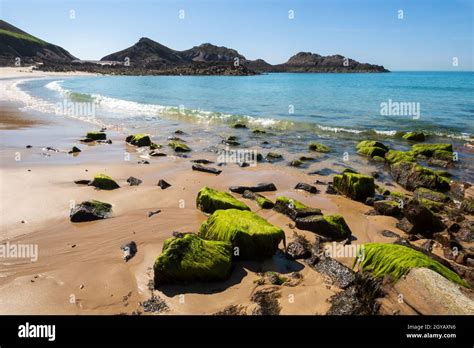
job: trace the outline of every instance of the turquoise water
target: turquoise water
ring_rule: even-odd
[[[207,147],[220,143],[214,137],[229,129],[228,125],[238,121],[246,122],[250,128],[266,128],[269,133],[278,136],[272,138],[271,147],[297,153],[307,150],[308,141],[319,140],[335,148],[334,155],[341,157],[344,152],[354,153],[354,144],[361,139],[374,138],[387,142],[389,146],[408,150],[409,144],[400,138],[400,131],[420,130],[430,135],[428,142],[451,142],[460,153],[461,162],[454,171],[461,175],[472,175],[473,153],[464,144],[474,136],[474,72],[393,72],[384,74],[291,74],[287,73],[240,77],[228,76],[95,76],[33,80],[20,83],[19,88],[41,100],[41,107],[64,102],[89,103],[95,106],[93,115],[76,115],[79,118],[108,126],[119,126],[126,130],[131,128],[149,130],[156,137],[179,127],[196,137],[208,139]],[[234,130],[247,147],[262,147],[262,139],[242,130]]]

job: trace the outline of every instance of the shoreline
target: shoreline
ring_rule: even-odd
[[[289,276],[293,272],[300,272],[303,281],[294,287],[279,286],[281,314],[325,314],[330,307],[329,298],[342,290],[327,277],[315,271],[301,260],[293,261],[282,260],[277,255],[263,262],[251,261],[237,261],[230,280],[214,283],[199,283],[187,286],[170,285],[158,290],[150,290],[148,285],[152,277],[153,260],[160,254],[164,240],[176,232],[196,232],[207,216],[196,208],[196,194],[204,185],[227,192],[231,185],[253,185],[263,182],[274,182],[278,191],[263,193],[273,201],[279,196],[288,196],[312,207],[320,208],[324,214],[338,214],[344,217],[351,230],[357,244],[372,242],[392,243],[395,238],[382,236],[382,231],[389,230],[404,238],[409,236],[396,226],[397,219],[388,216],[366,215],[372,208],[343,196],[326,194],[326,184],[315,184],[320,192],[315,194],[293,189],[297,183],[329,182],[332,175],[311,175],[297,168],[260,162],[256,167],[242,168],[234,164],[222,165],[222,173],[217,176],[192,170],[190,160],[205,158],[216,161],[216,153],[193,151],[188,158],[178,156],[164,145],[165,157],[151,157],[124,142],[124,130],[109,129],[106,133],[113,143],[88,145],[78,143],[87,131],[97,127],[78,120],[46,117],[36,120],[35,112],[28,109],[14,114],[18,104],[10,104],[5,108],[10,110],[8,121],[12,128],[0,130],[2,136],[1,161],[1,186],[0,219],[2,223],[1,243],[38,245],[39,255],[37,262],[18,260],[5,262],[0,273],[0,312],[8,314],[136,314],[143,311],[141,304],[155,294],[165,301],[170,310],[160,314],[214,314],[232,306],[242,305],[253,308],[250,299],[256,290],[271,289],[271,285],[257,285],[262,272],[273,271]],[[76,203],[95,198],[113,205],[113,218],[98,221],[74,224],[69,221],[71,202]],[[255,202],[233,195],[250,206],[253,211],[284,230],[287,241],[293,241],[295,232],[313,242],[315,233],[294,228],[292,219],[275,211],[259,209]],[[103,173],[115,178],[121,187],[112,191],[97,190],[89,186],[75,185],[74,180],[90,180],[96,173]],[[397,304],[395,292],[384,299],[384,313],[415,314],[408,305]],[[132,240],[138,244],[138,253],[128,262],[122,261],[120,246]],[[377,183],[385,185],[388,180],[398,192],[408,192],[383,175]],[[131,175],[144,181],[140,186],[128,186],[126,181]],[[332,164],[332,160],[314,162],[312,168],[326,168]],[[80,146],[82,151],[76,158],[66,152],[73,146]],[[164,191],[156,185],[160,178],[173,185]],[[179,127],[175,125],[159,132],[166,137]],[[366,173],[376,170],[374,165],[363,166]],[[352,267],[352,259],[339,259],[348,267]],[[149,217],[147,212],[162,209],[159,214]],[[292,303],[285,300],[292,294],[298,300]],[[58,148],[59,152],[43,150],[47,146]],[[55,74],[37,77],[72,76],[68,74]],[[443,254],[438,244],[433,250],[438,254]],[[23,78],[24,72],[17,76],[12,72],[11,78]],[[151,164],[137,164],[145,158]],[[415,245],[421,245],[427,240],[419,239]],[[124,153],[130,153],[130,160],[124,159]],[[20,153],[21,160],[15,160],[16,153]],[[332,166],[340,172],[342,167]]]

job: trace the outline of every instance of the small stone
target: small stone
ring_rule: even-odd
[[[164,180],[162,179],[160,179],[157,185],[162,189],[164,190],[165,189],[171,186],[171,184],[170,184]]]

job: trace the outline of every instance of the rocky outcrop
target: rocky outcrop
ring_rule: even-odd
[[[196,206],[204,212],[208,213],[212,213],[217,210],[222,209],[228,209],[251,210],[248,206],[242,202],[241,202],[228,193],[212,189],[208,187],[203,187],[198,193],[196,201]]]
[[[274,210],[286,215],[292,219],[292,220],[296,220],[297,218],[309,216],[314,215],[322,215],[321,210],[317,208],[313,208],[309,207],[298,201],[284,196],[279,196],[275,203]]]
[[[337,241],[344,240],[350,237],[352,233],[350,229],[342,216],[338,215],[313,215],[309,216],[296,218],[296,227],[300,229],[305,230],[311,231],[328,238],[328,239]]]
[[[104,174],[97,174],[89,184],[89,186],[93,186],[97,188],[97,189],[106,190],[111,190],[116,189],[120,187],[111,177]]]
[[[335,175],[333,179],[333,186],[339,193],[344,195],[354,200],[364,202],[369,197],[373,196],[375,192],[375,186],[373,177],[347,171],[339,175]]]

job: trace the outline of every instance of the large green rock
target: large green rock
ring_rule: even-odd
[[[346,239],[351,236],[352,233],[350,229],[342,216],[338,215],[310,215],[312,216],[300,217],[295,220],[297,228],[314,232],[326,237],[332,240],[336,241]]]
[[[395,181],[408,190],[412,191],[420,187],[423,187],[439,191],[448,191],[450,187],[449,179],[430,169],[422,166],[415,163],[402,160],[398,162],[394,163],[390,166],[390,172]]]
[[[415,155],[422,155],[427,157],[431,157],[434,155],[435,151],[447,151],[452,153],[453,152],[452,145],[450,144],[414,144],[412,147],[411,152]]]
[[[231,209],[225,210],[216,210],[201,226],[199,236],[205,239],[229,242],[234,246],[234,256],[238,256],[245,259],[260,259],[274,255],[281,241],[285,241],[285,235],[283,230],[269,223],[263,218],[252,212],[243,210]],[[239,251],[236,254],[235,250]]]
[[[106,190],[111,190],[116,189],[120,187],[111,177],[104,174],[97,174],[89,184],[91,186],[93,186],[99,189]]]
[[[181,237],[173,237],[165,240],[162,253],[156,259],[154,265],[154,283],[155,287],[163,284],[172,283],[187,283],[195,281],[215,281],[224,280],[229,277],[232,267],[232,245],[227,242],[203,240],[194,234],[186,234]]]
[[[363,202],[367,199],[365,198],[374,196],[375,190],[375,185],[373,177],[356,173],[346,172],[339,175],[335,175],[333,179],[333,185],[336,190],[340,193],[354,200]]]
[[[242,202],[238,200],[230,194],[226,192],[220,191],[210,188],[206,186],[201,189],[198,193],[196,201],[196,206],[204,212],[208,213],[212,213],[217,210],[222,209],[228,209],[251,210],[248,206]]]
[[[149,146],[152,144],[151,140],[149,136],[145,134],[136,134],[134,135],[130,135],[126,138],[126,142],[139,147],[145,146]]]
[[[408,132],[402,136],[403,139],[411,141],[422,142],[425,140],[425,134],[421,132]]]
[[[381,277],[390,274],[394,280],[397,280],[414,268],[424,267],[432,270],[438,273],[447,279],[455,283],[464,286],[468,286],[458,275],[443,265],[424,254],[411,248],[405,246],[393,244],[373,243],[363,244],[361,251],[361,257],[354,260],[354,265],[358,264],[360,270],[372,272],[375,277]]]
[[[414,154],[413,153],[409,151],[405,152],[406,151],[393,150],[389,150],[385,155],[385,159],[389,164],[396,163],[402,161],[415,162]]]
[[[389,150],[389,149],[387,146],[380,142],[372,140],[366,140],[359,142],[356,146],[357,150],[358,149],[365,147],[376,147],[385,150],[385,152]]]
[[[189,152],[192,150],[187,145],[181,142],[177,141],[172,141],[167,144],[175,150],[173,151],[180,152]]]
[[[385,149],[378,147],[360,147],[357,152],[358,154],[370,157],[372,158],[377,157],[383,158],[385,155],[387,151]]]
[[[309,144],[309,150],[317,152],[326,153],[330,152],[331,150],[329,147],[323,144],[315,142],[313,142]]]

